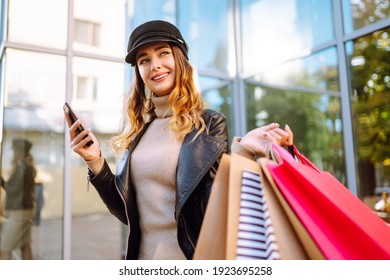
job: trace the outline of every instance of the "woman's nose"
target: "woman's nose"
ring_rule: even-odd
[[[157,60],[153,60],[151,64],[151,71],[155,71],[161,68],[161,65],[159,61]]]

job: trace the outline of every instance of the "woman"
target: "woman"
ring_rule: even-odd
[[[228,152],[228,139],[226,121],[224,115],[215,111],[204,109],[204,103],[193,79],[194,71],[188,60],[188,47],[178,29],[173,25],[164,21],[150,21],[139,26],[132,33],[129,39],[126,62],[134,66],[135,72],[133,86],[126,102],[125,113],[127,123],[121,134],[113,138],[113,147],[120,157],[115,176],[111,171],[100,150],[99,143],[89,129],[76,136],[76,129],[80,124],[80,120],[72,125],[69,116],[65,114],[68,122],[72,149],[85,160],[89,168],[89,180],[95,187],[110,211],[122,222],[129,225],[126,259],[192,259],[211,188],[222,154]],[[234,138],[232,151],[251,157],[264,154],[272,143],[292,145],[292,133],[290,129],[283,130],[275,123],[251,131],[242,138]],[[90,148],[84,145],[91,140],[95,142]]]
[[[32,254],[31,241],[32,243],[31,232],[32,220],[34,213],[34,190],[36,171],[34,160],[30,152],[32,146],[31,142],[25,139],[15,139],[12,141],[13,157],[11,164],[11,171],[9,179],[5,182],[1,180],[2,185],[6,191],[6,204],[5,208],[7,212],[8,218],[3,229],[0,250],[0,259],[11,259],[13,250],[21,248],[21,258],[25,260],[32,260]]]

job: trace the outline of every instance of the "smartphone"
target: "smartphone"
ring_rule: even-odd
[[[74,112],[70,106],[66,101],[63,107],[63,110],[68,113],[72,121],[72,125],[78,119],[77,115]],[[84,126],[82,124],[77,128],[76,133],[77,134],[81,133],[84,129],[85,130]],[[89,142],[87,142],[86,146],[90,146],[94,143],[91,139]],[[83,139],[87,137],[86,135]]]

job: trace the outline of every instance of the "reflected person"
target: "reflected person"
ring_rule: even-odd
[[[6,202],[5,208],[8,218],[6,222],[3,226],[1,239],[0,254],[0,259],[11,259],[13,250],[21,249],[21,258],[24,260],[32,259],[32,250],[31,246],[32,240],[31,235],[32,219],[34,215],[34,190],[36,171],[33,157],[30,152],[33,143],[25,139],[14,139],[12,142],[13,156],[11,164],[11,170],[9,179],[5,181],[1,179],[2,186],[6,191]]]

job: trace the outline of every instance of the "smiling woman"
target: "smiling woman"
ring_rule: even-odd
[[[112,144],[119,158],[115,176],[111,171],[100,149],[99,142],[89,129],[77,135],[77,127],[81,125],[80,120],[73,124],[66,113],[72,149],[81,156],[89,167],[89,181],[93,184],[110,211],[121,221],[130,227],[127,243],[126,259],[192,259],[202,223],[210,192],[222,154],[228,152],[228,136],[225,116],[221,113],[205,108],[199,89],[195,82],[194,71],[188,59],[188,47],[178,29],[169,22],[157,20],[144,23],[135,29],[130,36],[126,61],[134,67],[134,82],[126,101],[125,112],[127,122],[121,134],[113,138]],[[272,143],[283,145],[292,145],[293,134],[289,128],[281,129],[278,124],[273,123],[248,132],[243,138],[234,138],[231,148],[233,152],[252,158],[256,155],[266,155]],[[95,142],[89,147],[84,145],[91,140]]]
[[[175,88],[175,60],[173,56],[172,50],[168,43],[150,43],[137,52],[136,59],[141,78],[145,82],[145,86],[151,90],[156,96],[162,96],[167,95]]]

